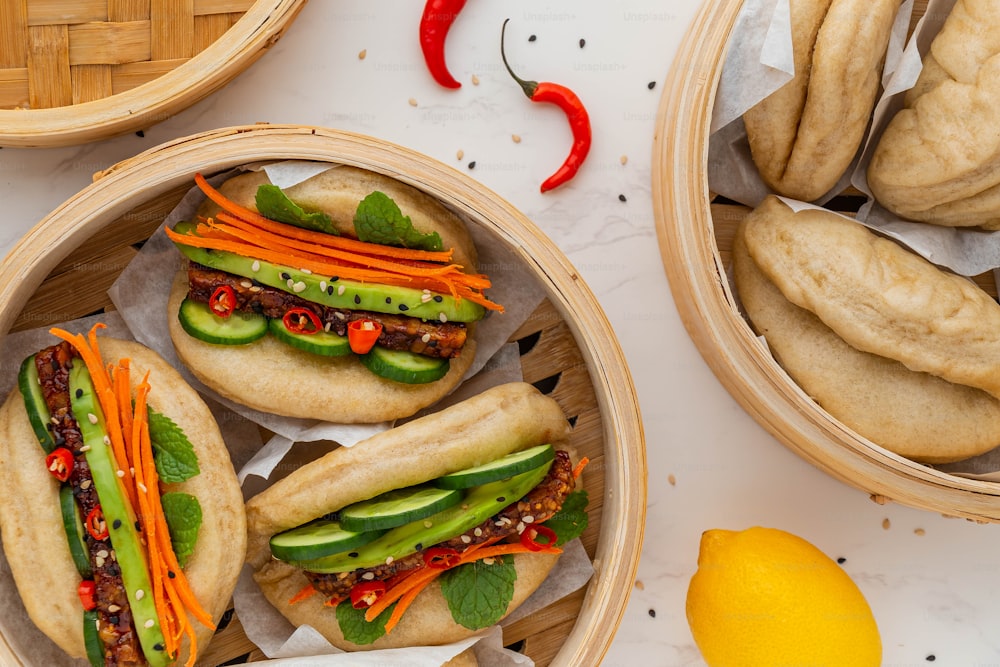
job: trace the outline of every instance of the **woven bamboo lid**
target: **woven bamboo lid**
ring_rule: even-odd
[[[658,111],[652,178],[655,215],[662,257],[677,307],[690,336],[716,376],[750,415],[784,444],[811,463],[835,477],[871,494],[876,502],[894,501],[914,507],[985,522],[1000,522],[1000,485],[948,474],[897,455],[858,435],[825,412],[788,377],[755,335],[741,315],[726,273],[735,227],[748,209],[714,202],[708,186],[708,147],[712,110],[728,39],[742,4],[741,0],[723,0],[703,4],[677,54]],[[914,21],[922,14],[927,2],[919,1],[914,6]]]
[[[620,346],[595,297],[560,250],[523,213],[463,173],[399,146],[347,132],[297,126],[257,125],[221,129],[175,140],[149,150],[96,175],[95,182],[57,208],[26,235],[0,264],[0,335],[18,328],[36,327],[99,310],[111,304],[104,292],[136,251],[133,245],[147,238],[191,186],[195,172],[211,175],[241,165],[267,160],[302,159],[360,167],[390,176],[432,195],[513,251],[522,265],[524,280],[536,280],[547,298],[511,338],[521,349],[523,377],[557,400],[574,425],[569,445],[591,461],[582,477],[589,496],[589,525],[581,540],[596,569],[587,586],[503,628],[505,643],[524,641],[523,651],[538,665],[599,665],[618,627],[635,580],[643,537],[646,493],[645,449],[637,396]],[[236,619],[220,632],[198,664],[232,664],[235,659],[259,660]],[[0,664],[25,665],[18,656],[19,638],[4,637],[0,618]],[[67,299],[65,285],[74,285],[73,298]]]
[[[307,0],[5,0],[0,3],[0,146],[62,146],[98,140],[158,123],[224,85],[253,62],[278,39]]]

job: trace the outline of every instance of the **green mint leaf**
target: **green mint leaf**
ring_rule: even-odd
[[[171,492],[163,495],[161,501],[172,544],[179,563],[183,567],[193,551],[202,520],[202,510],[198,499],[190,494],[178,492]]]
[[[345,640],[360,645],[366,645],[372,643],[385,634],[385,626],[396,604],[391,605],[371,622],[365,620],[366,609],[354,609],[349,598],[337,605],[335,613]]]
[[[396,203],[388,196],[381,192],[374,191],[363,199],[357,207],[354,219],[355,230],[360,240],[373,243],[415,249],[439,251],[444,247],[437,231],[425,234],[415,230],[409,217],[403,215]]]
[[[308,212],[293,201],[277,186],[272,184],[259,185],[255,198],[256,205],[259,213],[270,219],[303,228],[335,235],[338,233],[329,216],[321,211]]]
[[[543,524],[554,531],[557,537],[556,545],[560,546],[582,534],[588,525],[588,516],[585,510],[589,501],[588,493],[582,489],[569,494],[565,500],[560,510]]]
[[[489,565],[482,559],[448,570],[439,577],[442,592],[447,602],[453,618],[457,623],[471,630],[476,630],[493,625],[503,617],[513,597],[514,585],[517,575],[512,559],[497,558]]]
[[[168,417],[148,408],[148,417],[150,438],[154,453],[154,460],[159,478],[165,483],[175,483],[184,481],[200,473],[197,456],[191,443],[179,426]]]

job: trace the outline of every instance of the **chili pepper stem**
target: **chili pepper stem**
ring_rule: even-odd
[[[501,52],[502,62],[510,75],[519,85],[526,96],[530,99],[534,96],[536,90],[539,85],[537,81],[526,80],[518,76],[512,69],[509,64],[505,54],[505,34],[506,26],[510,20],[508,17],[503,23],[501,33]]]

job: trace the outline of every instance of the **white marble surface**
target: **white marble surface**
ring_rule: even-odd
[[[415,33],[422,3],[399,0],[311,0],[287,34],[261,60],[221,92],[146,132],[75,148],[0,151],[0,196],[6,210],[0,228],[0,252],[5,253],[25,231],[90,181],[92,173],[163,141],[219,126],[262,121],[323,125],[375,135],[463,168],[476,161],[470,174],[520,208],[556,242],[600,299],[628,357],[643,410],[649,468],[647,528],[638,581],[605,665],[702,665],[684,617],[684,597],[703,529],[766,525],[795,532],[843,562],[870,601],[881,630],[886,665],[923,665],[936,655],[935,665],[979,665],[1000,663],[999,527],[952,519],[895,505],[877,506],[864,494],[825,475],[776,442],[734,403],[699,356],[675,311],[658,250],[650,192],[650,159],[656,111],[670,61],[698,5],[694,0],[625,0],[621,2],[470,2],[452,30],[447,49],[451,70],[464,84],[460,91],[438,89],[424,69]],[[570,185],[543,195],[537,185],[562,162],[571,138],[559,110],[531,104],[503,71],[499,58],[500,26],[510,16],[508,53],[523,77],[557,81],[575,88],[590,110],[596,140],[585,167]]]

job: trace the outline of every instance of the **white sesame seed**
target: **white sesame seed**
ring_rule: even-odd
[[[263,291],[263,288],[255,285],[250,287],[250,291],[253,293],[258,293]]]
[[[430,294],[421,294],[421,302],[424,303],[431,301],[432,297]]]
[[[91,446],[89,445],[85,445],[81,447],[80,446],[79,451],[84,453],[89,451],[91,450]]]
[[[144,624],[145,629],[146,628],[152,628],[155,624],[154,620],[152,619],[147,619]]]
[[[290,288],[292,288],[295,282],[292,278],[288,278],[286,282],[286,285]]]
[[[102,568],[105,563],[105,559],[100,557],[96,557],[95,559],[95,563],[98,568]]]
[[[95,414],[91,413],[88,413],[87,417],[89,422],[92,424],[97,424],[98,422],[98,418]]]
[[[347,315],[339,311],[335,311],[335,315],[339,320],[343,321],[347,319]]]
[[[240,281],[240,283],[242,288],[248,289],[252,287],[253,285],[250,281],[246,280]]]
[[[116,475],[120,478],[123,478],[125,475],[125,471],[120,469],[116,471]]]
[[[388,556],[385,561],[386,565],[390,565],[393,561],[395,559],[391,556]]]
[[[324,324],[324,331],[328,332],[331,330],[332,324],[331,322],[328,322]]]
[[[307,275],[311,275],[312,273],[312,271],[308,269],[304,268],[302,268],[301,267],[300,272]]]
[[[421,337],[421,341],[424,343],[428,343],[431,339],[431,335],[430,333],[426,333]]]
[[[431,521],[424,521],[424,526],[425,528],[429,528],[433,525]]]
[[[337,290],[337,294],[341,296],[345,293],[346,289],[346,285],[340,285]]]
[[[260,262],[256,260],[254,260],[251,266],[252,271],[255,272],[259,271],[260,267]]]
[[[481,528],[477,527],[476,527],[474,531],[474,535],[477,537],[481,537],[483,532]]]
[[[135,599],[137,600],[141,600],[145,596],[145,592],[141,589],[137,589],[135,593]]]
[[[535,519],[534,518],[533,516],[529,515],[522,517],[522,521],[527,524],[533,523]]]
[[[113,604],[112,604],[108,606],[108,611],[113,613],[121,610],[121,607],[117,605]]]
[[[438,318],[440,322],[445,323],[449,320],[447,316],[444,312],[440,312]]]
[[[141,482],[137,484],[137,488],[144,493],[148,493],[147,487]]]
[[[101,549],[101,550],[97,552],[96,556],[102,558],[106,558],[109,556],[109,552],[105,549]]]
[[[466,535],[462,535],[461,537],[461,541],[465,544],[469,544],[472,542],[472,538],[470,536]]]
[[[486,558],[482,559],[484,564],[488,565],[492,565],[495,563],[495,559],[491,557],[492,558]]]
[[[369,581],[374,579],[376,575],[372,572],[367,572],[362,575],[362,579],[367,580]]]
[[[80,488],[85,490],[90,488],[92,484],[92,481],[88,479],[89,480],[85,480],[80,484]]]
[[[327,284],[325,280],[320,280],[319,285],[320,290],[325,292],[327,287]]]
[[[519,522],[516,527],[518,534],[522,533],[525,529],[526,527],[524,523],[523,522]]]
[[[301,281],[293,283],[292,288],[294,292],[299,293],[306,289],[306,284]]]

